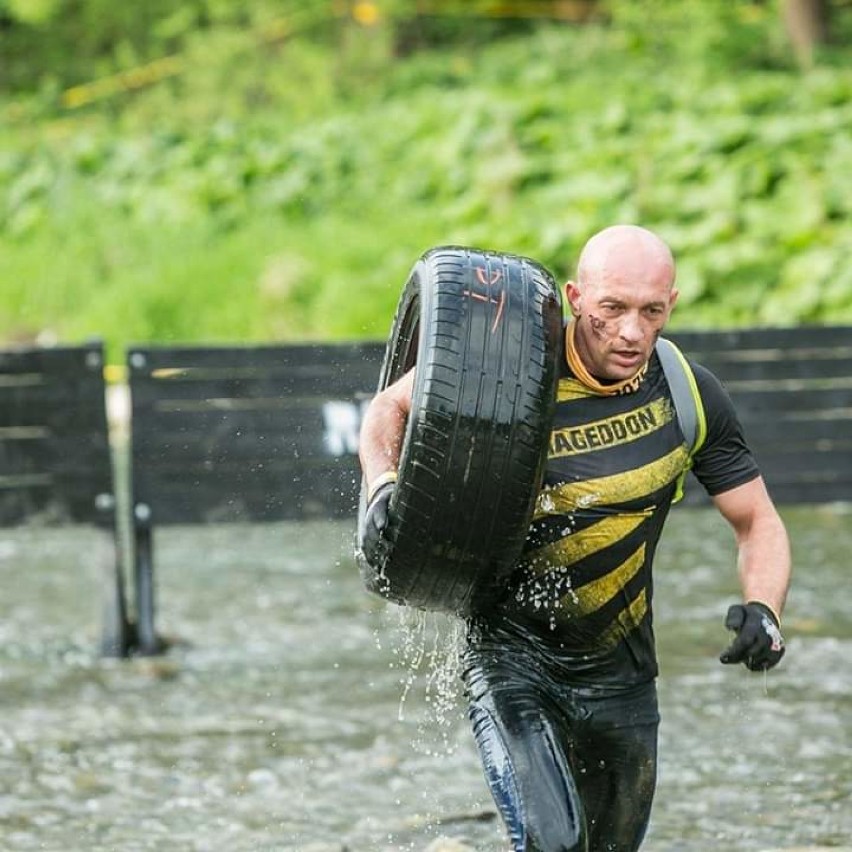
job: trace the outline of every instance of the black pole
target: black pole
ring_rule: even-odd
[[[133,518],[134,526],[137,633],[137,649],[141,655],[155,655],[163,652],[163,644],[156,634],[155,623],[155,594],[153,572],[153,556],[151,511],[149,506],[143,502],[134,505]]]
[[[132,641],[132,628],[129,622],[126,602],[123,557],[119,530],[116,523],[115,500],[113,494],[97,494],[96,503],[99,519],[99,524],[112,539],[111,555],[104,562],[104,582],[102,586],[102,629],[100,651],[102,656],[122,658],[128,656]]]

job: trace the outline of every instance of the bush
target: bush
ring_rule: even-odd
[[[566,278],[582,243],[593,231],[616,221],[637,221],[657,230],[671,243],[679,260],[681,299],[676,321],[690,326],[852,321],[852,288],[846,259],[852,246],[852,70],[830,67],[804,75],[783,68],[730,69],[713,53],[692,56],[639,45],[630,28],[541,26],[525,37],[500,42],[480,51],[444,49],[393,62],[382,40],[370,66],[361,60],[372,31],[355,30],[333,49],[306,38],[261,47],[241,30],[218,30],[190,40],[181,76],[121,101],[32,125],[21,122],[0,152],[0,245],[4,258],[0,335],[36,334],[48,328],[62,338],[105,334],[115,349],[129,339],[166,340],[384,337],[405,275],[420,252],[440,243],[463,243],[532,255]]]

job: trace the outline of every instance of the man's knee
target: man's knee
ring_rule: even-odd
[[[528,842],[524,852],[589,852],[589,840],[584,809],[573,785],[570,781],[565,798],[544,795],[527,798],[528,807],[525,820]]]
[[[527,841],[523,852],[588,852],[588,842],[585,829],[582,824],[578,825],[556,819],[552,819],[541,825],[532,824],[528,826]]]

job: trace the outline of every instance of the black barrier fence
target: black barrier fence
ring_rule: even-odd
[[[807,504],[852,500],[852,327],[809,327],[790,329],[749,329],[729,331],[672,333],[671,338],[692,358],[708,368],[722,381],[732,399],[751,448],[756,457],[773,499],[780,504]],[[687,504],[706,502],[706,494],[693,481],[686,492]]]
[[[58,525],[83,524],[101,528],[110,541],[110,559],[102,568],[105,578],[102,588],[104,607],[102,650],[107,655],[124,655],[130,641],[124,589],[122,558],[116,511],[116,491],[105,402],[104,353],[100,341],[79,346],[47,348],[32,347],[0,352],[0,527],[26,523]]]
[[[140,651],[153,654],[160,646],[154,623],[155,602],[153,533],[156,526],[244,521],[261,522],[345,517],[354,514],[360,482],[357,453],[362,408],[374,394],[384,346],[377,344],[323,345],[228,347],[136,347],[128,352],[128,380],[131,396],[131,499],[137,610],[137,641]]]
[[[109,434],[101,343],[78,346],[0,351],[0,524],[91,524],[103,529],[114,543],[115,558],[106,569],[103,651],[108,654],[155,653],[162,647],[155,630],[154,534],[157,527],[175,524],[283,521],[354,517],[360,488],[357,448],[362,411],[375,391],[384,347],[383,343],[245,346],[136,346],[127,353],[127,381],[131,402],[122,437]],[[852,326],[673,333],[672,337],[688,355],[710,368],[723,381],[733,399],[772,496],[780,504],[852,501]],[[131,624],[125,606],[123,564],[133,565],[136,616]],[[689,482],[684,503],[698,506],[708,501],[701,488]],[[125,549],[116,530],[124,524],[132,533]],[[128,477],[116,477],[115,458]]]

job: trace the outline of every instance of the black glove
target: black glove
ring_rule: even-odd
[[[744,604],[732,605],[728,610],[725,622],[726,628],[737,633],[729,647],[720,656],[720,661],[724,664],[744,663],[749,670],[756,671],[763,671],[774,667],[781,659],[785,652],[785,644],[779,629],[780,625],[773,611],[764,604],[755,601]]]
[[[389,542],[385,536],[389,521],[389,505],[395,486],[395,482],[391,481],[381,485],[372,496],[365,510],[361,545],[361,549],[365,559],[371,565],[380,565],[386,556]]]

